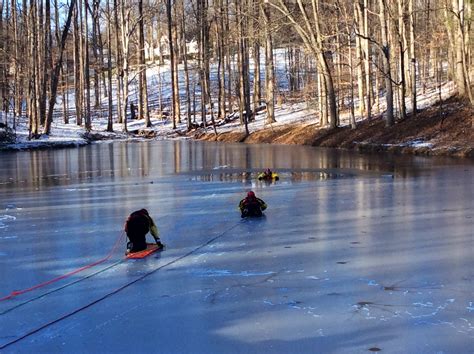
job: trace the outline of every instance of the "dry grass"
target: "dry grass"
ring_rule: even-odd
[[[247,136],[241,132],[221,133],[217,137],[213,134],[194,134],[195,139],[232,142],[292,144],[339,148],[354,149],[366,151],[390,151],[398,153],[407,153],[433,155],[441,155],[467,157],[474,157],[474,130],[473,126],[474,110],[469,103],[455,97],[419,112],[416,116],[410,115],[405,120],[397,121],[394,126],[386,128],[382,117],[377,117],[370,121],[359,122],[357,129],[352,130],[348,127],[338,128],[333,130],[321,129],[316,124],[300,125],[288,125],[283,127],[262,129]],[[415,142],[429,143],[431,146],[422,146],[411,143]]]

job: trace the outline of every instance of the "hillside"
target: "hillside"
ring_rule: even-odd
[[[336,148],[355,149],[361,151],[388,151],[396,153],[404,153],[466,157],[474,157],[474,132],[473,125],[474,109],[470,104],[455,97],[454,97],[420,111],[415,117],[411,114],[404,120],[399,121],[392,127],[386,128],[381,116],[376,117],[370,121],[365,120],[358,122],[358,129],[352,130],[348,127],[342,127],[334,130],[320,129],[318,123],[300,124],[288,124],[281,126],[263,128],[253,131],[247,138],[242,131],[223,132],[218,134],[217,140],[214,133],[204,133],[199,129],[187,134],[196,139],[214,141],[257,143],[297,144]]]

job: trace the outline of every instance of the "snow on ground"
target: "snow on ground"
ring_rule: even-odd
[[[152,127],[147,129],[143,120],[128,120],[127,125],[130,132],[141,130],[154,131],[157,139],[174,138],[181,138],[183,134],[177,135],[177,131],[182,132],[186,130],[185,74],[182,65],[179,72],[180,80],[180,94],[182,98],[182,105],[181,110],[182,120],[174,131],[170,117],[159,117],[157,109],[161,96],[161,102],[165,112],[170,110],[171,84],[169,65],[151,65],[147,71],[147,77],[149,89],[150,112]],[[16,120],[16,139],[14,143],[4,145],[8,148],[21,149],[54,146],[78,146],[88,144],[88,140],[83,127],[77,126],[74,116],[74,93],[70,91],[67,97],[70,123],[65,125],[62,121],[62,114],[63,96],[58,96],[55,115],[50,136],[43,135],[38,139],[28,140],[28,124],[24,117]],[[302,124],[319,123],[318,113],[305,102],[294,103],[285,102],[275,108],[276,123],[267,124],[265,111],[261,111],[255,116],[255,120],[249,123],[249,131],[254,132],[266,128],[298,123]],[[127,134],[123,132],[123,124],[114,123],[112,133],[105,132],[107,125],[107,97],[101,97],[101,108],[94,110],[92,116],[92,134],[100,133],[102,139],[119,140],[130,140],[143,139],[134,134]],[[454,86],[453,82],[443,83],[442,87],[420,88],[418,99],[418,108],[422,109],[432,105],[439,100],[440,96],[444,99],[449,98],[454,92]],[[284,51],[278,49],[275,54],[276,60],[276,79],[281,93],[287,90],[287,70]],[[243,132],[245,128],[240,123],[238,112],[233,112],[227,118],[228,122],[221,125],[222,121],[217,121],[219,132],[239,131]],[[132,72],[130,82],[130,91],[129,102],[138,103],[138,84],[136,76]],[[196,71],[191,71],[190,80],[190,89],[195,92],[198,102],[200,93]],[[9,127],[14,126],[12,114],[6,115],[0,111],[0,122],[6,122]],[[211,73],[211,87],[215,89],[217,82],[217,65],[213,63]],[[350,115],[349,111],[341,111],[340,116],[340,124],[344,126],[349,124]],[[374,113],[383,112],[386,106],[384,99],[381,95],[379,107],[373,106]],[[354,101],[357,122],[365,118],[357,115],[357,97]],[[198,116],[193,118],[193,122],[200,124],[202,119]],[[207,120],[208,130],[213,131],[209,116]],[[411,102],[407,98],[407,111],[411,110]],[[113,98],[114,112],[116,112],[116,94]],[[190,63],[191,68],[196,64]],[[197,110],[201,111],[198,103]]]

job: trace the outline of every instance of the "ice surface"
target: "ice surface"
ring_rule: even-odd
[[[74,352],[93,353],[265,353],[362,353],[378,347],[385,353],[471,353],[474,344],[473,161],[382,155],[366,155],[301,147],[165,141],[159,142],[98,144],[77,149],[2,153],[0,176],[0,297],[52,279],[107,256],[118,238],[121,246],[103,263],[55,283],[0,302],[0,353]],[[167,249],[145,260],[124,260],[125,238],[121,229],[129,212],[146,207],[156,221]],[[262,219],[241,219],[236,205],[250,188],[269,205]],[[281,180],[271,184],[258,182],[255,177],[266,166],[279,172]]]

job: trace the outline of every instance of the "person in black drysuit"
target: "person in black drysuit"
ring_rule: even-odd
[[[239,204],[239,208],[241,212],[241,216],[242,218],[250,216],[259,217],[263,215],[262,211],[264,211],[267,207],[266,203],[261,199],[256,197],[254,191],[248,191],[246,198],[242,199]]]
[[[127,244],[127,251],[132,253],[144,250],[147,248],[146,235],[149,231],[154,238],[159,248],[163,248],[163,244],[161,243],[158,230],[153,220],[146,209],[141,209],[130,214],[124,226],[125,231],[129,240]]]

